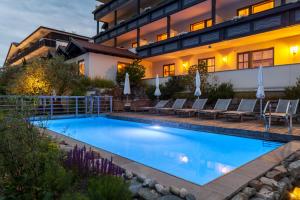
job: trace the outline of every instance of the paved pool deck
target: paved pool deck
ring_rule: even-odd
[[[287,126],[283,123],[273,123],[269,132],[265,132],[264,124],[262,120],[246,120],[242,122],[234,120],[227,120],[223,118],[214,120],[214,119],[201,118],[193,117],[180,117],[173,115],[159,115],[155,114],[143,113],[123,112],[125,113],[113,113],[108,115],[109,117],[117,119],[133,121],[141,122],[174,127],[178,128],[182,128],[196,130],[201,130],[237,136],[256,138],[275,141],[286,142],[297,140],[300,140],[300,123],[294,123],[292,133],[289,135]]]

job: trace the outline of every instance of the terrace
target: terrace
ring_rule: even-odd
[[[209,0],[203,1],[190,1],[186,2],[168,1],[155,7],[148,7],[147,12],[139,12],[139,9],[133,7],[132,5],[139,5],[139,3],[129,5],[127,2],[128,9],[131,8],[132,10],[126,14],[126,9],[122,9],[122,16],[127,16],[127,18],[121,17],[118,18],[118,10],[113,14],[109,14],[109,17],[102,21],[108,22],[108,27],[97,35],[94,40],[98,43],[101,43],[110,39],[131,31],[135,30],[136,32],[144,26],[164,18],[166,21],[170,21],[161,27],[168,29],[164,32],[168,36],[164,39],[191,32],[204,29],[214,25],[234,20],[238,20],[242,18],[247,18],[247,16],[251,16],[273,8],[280,7],[291,2],[292,1],[282,1],[280,4],[277,0],[271,3],[260,4],[261,1],[254,1],[250,3],[245,2],[241,3],[235,0],[229,1],[220,1]],[[143,42],[144,44],[148,42],[157,42],[157,39]],[[141,38],[142,35],[138,34],[138,38]],[[155,23],[153,27],[155,30]],[[142,0],[140,3],[143,4]],[[247,13],[242,13],[243,11]]]

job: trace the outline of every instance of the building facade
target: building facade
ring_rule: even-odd
[[[40,57],[44,57],[53,56],[56,52],[57,48],[60,46],[66,46],[71,39],[72,38],[82,40],[87,42],[90,38],[72,33],[67,32],[59,30],[41,26],[32,33],[22,41],[19,43],[15,43],[17,42],[12,43],[10,47],[6,57],[4,66],[12,66],[21,64],[25,61],[29,61],[34,58]]]
[[[97,25],[97,34],[94,38],[95,43],[112,47],[127,49],[134,49],[139,57],[143,59],[146,70],[146,82],[153,84],[157,73],[164,82],[171,76],[178,76],[187,74],[189,66],[197,64],[201,62],[206,64],[212,76],[222,82],[232,82],[236,91],[252,91],[256,89],[257,67],[261,66],[265,67],[265,80],[266,90],[273,91],[279,91],[288,86],[294,85],[300,74],[300,3],[296,0],[155,0],[151,1],[145,0],[113,0],[104,2],[93,12]]]

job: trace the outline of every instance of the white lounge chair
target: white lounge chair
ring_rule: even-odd
[[[158,108],[156,109],[157,113],[166,113],[164,114],[168,113],[168,114],[172,112],[173,112],[174,114],[175,110],[182,109],[186,101],[186,99],[176,99],[171,108]]]
[[[239,105],[237,110],[235,111],[230,111],[224,112],[225,117],[229,118],[238,117],[242,122],[244,116],[253,116],[255,115],[254,110],[255,106],[257,102],[257,99],[242,99]]]
[[[287,100],[279,99],[275,112],[272,112],[271,108],[270,104],[271,105],[270,101],[268,101],[264,109],[263,116],[265,122],[266,130],[269,130],[271,126],[271,122],[273,118],[274,119],[278,120],[283,119],[288,126],[290,132],[292,128],[292,118],[296,115],[299,103],[299,99],[295,100]]]
[[[200,110],[204,110],[203,109],[206,104],[208,99],[196,99],[192,106],[192,108],[178,109],[175,110],[175,114],[182,115],[188,115],[190,117],[195,113]]]
[[[196,111],[200,114],[208,116],[213,116],[214,119],[216,119],[218,115],[227,111],[230,104],[232,100],[233,99],[218,99],[213,109],[207,109],[198,111]]]
[[[169,100],[161,100],[153,107],[140,107],[135,110],[138,111],[151,111],[155,110],[159,108],[163,108],[164,107],[168,104]]]

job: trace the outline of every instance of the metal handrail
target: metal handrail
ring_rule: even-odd
[[[113,106],[112,102],[113,98],[112,96],[0,96],[0,111],[8,111],[12,110],[21,111],[29,111],[32,116],[48,116],[51,118],[58,115],[70,115],[76,117],[80,115],[99,115],[106,112],[113,112],[112,106]]]

